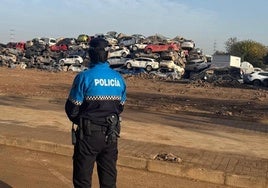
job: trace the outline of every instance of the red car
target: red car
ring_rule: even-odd
[[[8,43],[7,43],[6,47],[9,48],[18,49],[22,51],[26,50],[25,49],[25,42],[10,42]]]
[[[58,52],[63,51],[67,51],[68,50],[68,46],[64,44],[59,44],[61,45],[53,45],[49,47],[51,51]]]
[[[159,43],[157,44],[150,44],[145,47],[144,50],[147,53],[157,52],[170,51],[179,51],[180,49],[180,47],[179,43]]]

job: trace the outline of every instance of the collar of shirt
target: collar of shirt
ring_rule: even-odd
[[[104,68],[109,67],[109,63],[107,61],[105,62],[100,62],[92,64],[91,65],[90,63],[88,67],[90,68],[101,67],[99,68],[103,67]]]

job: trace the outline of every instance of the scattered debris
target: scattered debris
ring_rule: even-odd
[[[216,111],[215,114],[218,115],[227,116],[231,116],[234,114],[230,111],[219,110],[221,111]]]
[[[173,162],[182,163],[182,159],[179,157],[171,153],[160,153],[153,157],[154,160],[166,161]]]

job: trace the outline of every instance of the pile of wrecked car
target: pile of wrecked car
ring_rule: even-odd
[[[178,36],[172,39],[159,35],[154,35],[146,37],[140,34],[127,35],[113,31],[103,34],[96,34],[91,36],[86,34],[81,34],[76,38],[59,38],[59,39],[44,37],[36,38],[23,42],[10,42],[7,44],[0,44],[0,65],[9,67],[32,68],[54,71],[72,71],[79,72],[87,69],[87,65],[89,62],[88,52],[89,42],[92,38],[99,37],[105,38],[109,43],[109,56],[108,61],[111,67],[121,71],[119,73],[130,72],[130,70],[144,69],[144,72],[149,75],[149,78],[160,78],[176,80],[185,79],[193,80],[200,79],[206,81],[213,81],[223,79],[223,77],[228,77],[238,81],[244,80],[244,83],[264,85],[268,82],[263,78],[264,81],[246,81],[248,77],[254,70],[250,70],[239,61],[234,64],[234,56],[229,56],[225,55],[221,57],[216,56],[212,57],[204,54],[200,48],[196,48],[194,41]]]

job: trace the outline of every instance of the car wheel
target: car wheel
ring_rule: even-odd
[[[152,73],[150,73],[149,76],[149,78],[154,79],[156,78],[156,75]]]
[[[259,80],[254,80],[253,83],[254,86],[260,86],[261,85],[261,81]]]
[[[80,61],[79,60],[75,60],[75,64],[80,64]]]
[[[132,67],[130,63],[127,63],[126,66],[129,70],[131,67]]]
[[[62,66],[64,64],[64,60],[60,60],[59,62]]]
[[[172,75],[168,75],[167,78],[167,80],[174,80],[176,78]]]
[[[133,48],[133,51],[137,51],[138,49],[138,47],[137,46],[133,46],[132,50]]]
[[[268,87],[268,79],[264,79],[266,80],[263,80],[263,85],[266,87]]]
[[[126,57],[127,55],[126,51],[125,53],[124,51],[121,55],[123,56],[121,57]]]
[[[41,63],[41,60],[39,59],[38,58],[36,62],[38,63]]]
[[[147,65],[146,67],[146,71],[149,72],[152,70],[152,66],[151,65]]]

